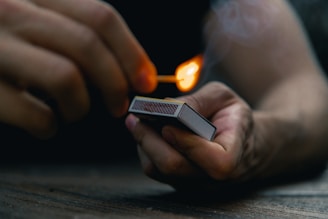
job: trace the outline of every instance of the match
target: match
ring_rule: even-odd
[[[199,78],[199,76],[202,64],[202,55],[200,54],[182,63],[176,68],[175,73],[174,75],[158,75],[156,80],[160,83],[175,83],[177,87],[180,91],[185,92],[190,91],[196,85]]]
[[[157,75],[157,81],[160,83],[176,83],[178,81],[175,75]]]

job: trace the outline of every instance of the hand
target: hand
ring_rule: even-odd
[[[200,113],[210,120],[217,128],[214,140],[209,141],[189,132],[170,126],[164,126],[161,134],[157,133],[149,127],[139,121],[134,115],[130,114],[126,119],[126,125],[133,135],[138,144],[138,151],[142,166],[146,175],[159,181],[167,183],[178,189],[184,189],[190,186],[197,186],[202,185],[204,188],[213,182],[234,181],[242,181],[252,176],[260,165],[260,160],[256,157],[257,153],[254,147],[254,124],[252,111],[248,105],[228,87],[218,82],[211,82],[193,94],[178,98],[187,103]]]
[[[88,112],[90,105],[89,86],[93,86],[101,93],[105,103],[112,115],[118,117],[125,114],[129,105],[128,92],[132,89],[138,92],[145,93],[153,91],[156,86],[156,69],[119,14],[113,7],[100,1],[90,0],[1,0],[0,5],[0,121],[21,128],[38,137],[45,138],[54,134],[56,130],[56,116],[60,116],[62,120],[69,122],[78,120]]]

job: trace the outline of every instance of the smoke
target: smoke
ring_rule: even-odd
[[[272,16],[279,16],[279,10],[264,0],[218,0],[212,1],[211,8],[213,16],[212,22],[207,23],[204,30],[206,47],[204,53],[204,69],[202,75],[202,79],[214,77],[210,73],[212,68],[219,64],[229,51],[232,42],[242,44],[243,46],[254,47],[258,46],[258,43],[265,34],[269,31],[272,24]]]
[[[287,60],[285,57],[289,54],[285,54],[290,44],[280,33],[271,29],[274,22],[274,18],[280,16],[281,10],[270,1],[262,0],[213,0],[211,3],[211,9],[213,16],[212,22],[206,23],[204,30],[205,40],[204,63],[201,80],[210,80],[219,78],[216,73],[216,75],[210,72],[218,72],[214,70],[228,54],[231,48],[232,43],[241,45],[245,47],[255,48],[261,45],[261,40],[271,36],[277,43],[277,47],[269,51],[272,62],[276,63],[276,68],[282,67]],[[328,1],[324,0],[290,0],[289,2],[306,24],[307,30],[319,27],[312,31],[313,33],[312,39],[322,39],[324,27],[328,28]],[[322,50],[323,45],[322,43],[316,47]],[[314,13],[314,7],[316,11],[321,13]],[[321,17],[320,22],[317,20]],[[318,27],[321,22],[322,25]]]
[[[272,14],[272,12],[277,12],[277,10],[270,5],[263,3],[263,0],[246,0],[232,1],[220,0],[214,2],[211,7],[216,17],[221,30],[221,34],[223,34],[231,40],[236,41],[243,44],[250,44],[254,43],[254,38],[258,38],[261,34],[263,32],[270,27],[271,21],[272,20],[268,18],[268,14]]]

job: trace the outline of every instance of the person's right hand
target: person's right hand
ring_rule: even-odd
[[[143,93],[148,93],[153,91],[157,85],[156,76],[156,69],[141,46],[131,32],[118,12],[110,5],[99,1],[88,0],[0,0],[0,121],[23,129],[35,136],[45,138],[52,136],[56,130],[56,119],[58,115],[63,120],[69,122],[75,121],[81,118],[89,111],[90,101],[87,84],[93,86],[100,91],[111,114],[116,117],[123,116],[126,112],[129,104],[128,93],[132,90]],[[48,104],[45,98],[51,102],[56,104]]]

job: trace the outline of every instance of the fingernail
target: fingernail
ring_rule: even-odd
[[[132,114],[130,114],[126,117],[125,124],[129,131],[133,131],[139,121],[139,118],[138,118]]]
[[[162,130],[162,135],[165,140],[170,144],[172,145],[176,145],[176,138],[173,132],[168,128],[164,127]]]

